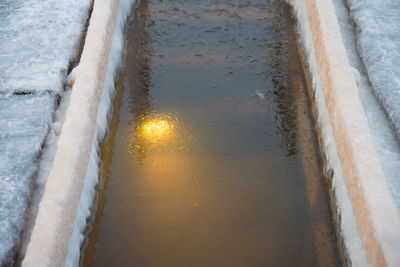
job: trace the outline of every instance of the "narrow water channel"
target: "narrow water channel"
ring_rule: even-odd
[[[102,174],[95,210],[82,254],[81,266],[335,266],[340,265],[329,201],[329,185],[323,175],[306,81],[298,52],[294,23],[289,6],[282,0],[254,0],[242,1],[220,0],[137,0],[127,34],[127,45],[123,68],[117,82],[117,93],[109,135],[102,149]]]

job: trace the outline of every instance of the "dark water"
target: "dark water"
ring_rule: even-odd
[[[328,186],[322,172],[305,77],[298,52],[291,11],[284,1],[272,0],[267,1],[189,0],[182,1],[142,0],[137,3],[127,34],[128,41],[124,66],[117,82],[118,91],[109,136],[103,147],[101,181],[95,213],[82,255],[82,266],[334,266],[340,264],[330,212]]]

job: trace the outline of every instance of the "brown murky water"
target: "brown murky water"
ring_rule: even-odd
[[[328,186],[323,176],[307,91],[307,86],[297,47],[293,21],[289,8],[283,1],[273,0],[266,1],[190,0],[181,1],[143,0],[137,2],[127,34],[127,47],[124,66],[117,82],[118,94],[116,98],[109,136],[102,149],[102,175],[95,212],[82,254],[81,266],[334,266],[340,264],[330,212]]]

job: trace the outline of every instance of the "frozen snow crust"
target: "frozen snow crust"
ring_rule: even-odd
[[[76,55],[76,47],[82,36],[82,31],[88,15],[88,10],[93,0],[0,0],[0,93],[12,93],[16,91],[28,92],[46,90],[60,93],[66,80],[69,63]]]
[[[365,114],[358,93],[359,76],[350,65],[342,40],[336,15],[331,1],[319,0],[288,0],[294,7],[299,24],[299,30],[307,57],[307,62],[312,78],[312,87],[318,112],[318,122],[321,129],[323,145],[327,158],[328,167],[334,170],[332,180],[335,202],[338,218],[338,222],[348,263],[354,266],[397,266],[400,262],[400,223],[399,215],[394,203],[386,181],[383,170],[375,149]]]
[[[382,104],[394,125],[398,136],[400,139],[400,70],[399,66],[400,60],[400,1],[396,0],[347,0],[351,15],[357,27],[358,36],[358,47],[363,61],[374,90],[375,94]]]
[[[20,245],[21,233],[25,223],[30,200],[35,181],[43,145],[51,128],[55,109],[64,87],[68,68],[71,62],[79,52],[78,46],[83,35],[83,31],[92,0],[0,0],[0,152],[0,266],[13,264],[14,256]]]

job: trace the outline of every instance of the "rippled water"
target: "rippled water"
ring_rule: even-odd
[[[109,135],[102,149],[102,176],[94,215],[83,251],[82,266],[334,266],[340,264],[330,212],[328,184],[323,176],[307,91],[307,85],[297,48],[293,20],[288,6],[282,1],[230,1],[226,0],[180,1],[138,0],[134,18],[129,25],[125,63],[117,83],[118,90]]]

